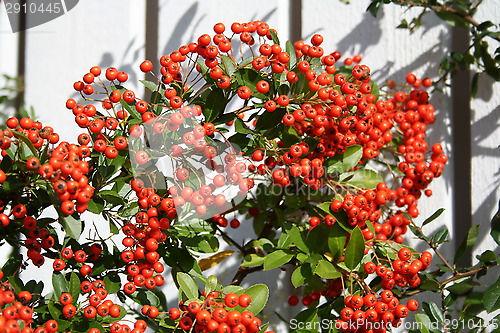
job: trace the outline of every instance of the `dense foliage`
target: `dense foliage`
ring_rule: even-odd
[[[79,100],[68,99],[65,105],[83,131],[75,143],[61,142],[54,129],[30,118],[9,118],[0,134],[0,218],[2,239],[17,251],[2,269],[0,330],[7,332],[144,332],[147,327],[163,332],[264,332],[269,328],[257,316],[265,307],[270,291],[264,283],[244,288],[240,286],[248,274],[282,268],[292,270],[291,281],[297,292],[288,298],[289,306],[303,305],[305,309],[288,324],[292,332],[318,332],[318,323],[329,320],[328,331],[384,332],[421,307],[411,296],[426,290],[450,294],[443,311],[474,285],[469,279],[497,263],[492,251],[483,254],[480,266],[462,272],[443,258],[437,249],[448,237],[445,229],[427,237],[421,229],[440,215],[441,210],[417,226],[419,198],[433,195],[428,185],[442,174],[447,158],[440,143],[429,144],[425,134],[436,113],[425,90],[433,83],[409,73],[401,86],[391,81],[381,88],[370,79],[370,69],[358,54],[342,61],[340,52],[326,53],[321,47],[323,36],[314,35],[310,42],[280,43],[277,33],[264,22],[233,23],[229,32],[221,23],[214,25],[214,35],[203,34],[194,42],[160,58],[159,72],[148,59],[139,68],[158,77],[156,82],[141,81],[152,92],[147,99],[140,99],[135,92],[126,88],[129,74],[112,67],[104,69],[95,66],[72,86],[80,95]],[[203,272],[235,254],[240,254],[240,264],[229,286],[222,286],[215,275],[205,276]],[[52,291],[45,295],[43,283],[36,280],[24,281],[18,276],[29,265],[52,265]],[[430,331],[438,332],[448,318],[430,301],[415,317]],[[445,262],[435,272],[426,272],[434,257],[429,250],[420,253],[402,243],[410,230]],[[168,307],[160,286],[174,282],[179,291],[179,303]],[[242,223],[253,225],[254,235],[247,234],[242,244],[227,234],[227,228],[238,229]],[[455,262],[473,245],[478,229],[472,230],[457,254]],[[472,318],[483,328],[475,313]],[[488,312],[497,306],[486,304]],[[88,212],[102,216],[96,220]]]

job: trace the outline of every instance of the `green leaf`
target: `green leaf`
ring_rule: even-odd
[[[104,282],[106,286],[106,289],[110,295],[118,292],[120,290],[121,286],[121,282],[120,278],[118,274],[114,272],[108,274],[103,278],[103,282]]]
[[[101,198],[97,196],[94,196],[88,203],[88,211],[89,211],[95,214],[100,214],[104,209],[104,200]]]
[[[218,88],[215,88],[209,93],[205,100],[205,104],[203,107],[203,113],[205,117],[205,122],[212,122],[220,115],[222,115],[227,103],[227,101],[222,90]]]
[[[56,319],[56,320],[58,324],[58,331],[63,331],[70,327],[72,323],[69,321],[61,319]]]
[[[271,36],[274,43],[279,45],[280,43],[279,39],[275,31],[273,30],[269,30],[269,32]]]
[[[293,254],[286,253],[285,251],[281,250],[277,250],[273,252],[272,252],[266,256],[264,262],[263,266],[265,271],[268,270],[274,269],[282,266],[290,261],[294,256]]]
[[[82,220],[76,218],[71,215],[68,216],[61,216],[60,215],[59,220],[64,230],[68,236],[76,240],[78,240],[83,230]]]
[[[409,27],[408,21],[406,19],[402,19],[399,25],[395,27],[398,29],[408,29]]]
[[[444,21],[448,24],[453,27],[459,27],[466,28],[469,26],[468,25],[467,21],[463,18],[459,16],[448,11],[434,11],[435,14]]]
[[[20,255],[19,257],[10,259],[3,265],[2,269],[1,269],[4,274],[4,276],[11,276],[15,274],[20,268],[23,262],[22,258]]]
[[[250,287],[244,292],[249,295],[252,299],[251,304],[245,310],[251,311],[255,315],[261,312],[264,308],[268,300],[269,296],[269,290],[266,284],[258,284]]]
[[[208,277],[208,281],[205,286],[205,293],[208,294],[213,291],[216,290],[220,290],[216,288],[221,288],[219,284],[218,285],[217,277],[214,275],[212,275]]]
[[[445,288],[450,292],[458,295],[462,295],[468,292],[474,287],[480,285],[478,282],[472,280],[472,278],[466,278],[466,279],[460,282],[454,284],[449,287]]]
[[[260,130],[269,129],[274,127],[281,123],[281,121],[286,112],[286,108],[279,108],[272,112],[264,111],[264,113],[263,114],[259,116],[256,126],[256,130]]]
[[[225,69],[226,75],[230,77],[233,76],[234,73],[236,69],[234,62],[226,55],[220,55],[221,58],[223,66]]]
[[[415,315],[415,321],[416,319],[417,323],[420,323],[419,328],[420,332],[423,333],[430,333],[429,329],[427,328],[431,327],[432,324],[430,319],[426,314],[422,313],[418,313],[416,314]]]
[[[480,73],[475,73],[472,78],[471,85],[471,95],[473,98],[477,96],[476,95],[478,91],[478,86],[479,78],[482,73],[478,72]]]
[[[125,204],[125,202],[122,196],[117,193],[116,191],[110,190],[102,190],[98,193],[98,197],[102,198],[102,199],[115,205],[121,205]]]
[[[58,319],[61,315],[62,312],[55,306],[53,301],[50,301],[47,305],[49,312],[53,319]]]
[[[493,239],[497,244],[498,245],[500,245],[500,200],[499,203],[499,208],[493,217],[491,221],[491,229],[490,234]]]
[[[291,41],[287,40],[289,41],[286,41],[286,52],[289,54],[290,58],[288,68],[292,68],[296,65],[297,61],[295,50],[295,49]]]
[[[246,255],[243,259],[241,266],[246,267],[254,267],[258,266],[263,265],[264,262],[266,257],[265,256],[261,256],[257,254],[248,254],[250,255]]]
[[[444,318],[442,312],[437,305],[433,302],[423,302],[423,308],[425,312],[430,318],[433,322],[443,323],[444,322]]]
[[[305,284],[306,281],[310,279],[313,275],[312,269],[310,264],[306,263],[296,268],[292,274],[291,279],[291,281],[294,287],[297,288]]]
[[[478,238],[480,225],[478,224],[473,226],[469,229],[469,230],[466,236],[462,242],[457,250],[454,260],[456,264],[462,257],[466,251],[472,248],[475,244]]]
[[[240,86],[246,86],[251,89],[252,92],[257,92],[256,87],[257,82],[264,80],[264,77],[257,71],[252,68],[241,68],[236,71],[234,76],[237,82]]]
[[[483,297],[484,306],[488,312],[489,313],[491,313],[496,310],[500,308],[500,277],[499,277],[496,282],[485,291]]]
[[[235,118],[234,122],[235,126],[235,130],[237,133],[246,134],[250,134],[254,132],[239,118]]]
[[[151,290],[147,290],[141,289],[135,293],[129,296],[135,301],[135,302],[141,305],[148,305],[157,307],[160,305],[160,301],[158,297]]]
[[[23,142],[29,149],[33,155],[34,156],[38,157],[38,152],[34,145],[28,137],[21,133],[16,131],[12,131],[12,133],[14,136],[15,137]]]
[[[310,252],[308,247],[305,243],[301,233],[297,227],[293,225],[292,225],[289,230],[286,231],[286,233],[290,238],[293,244],[300,250],[306,253]]]
[[[80,279],[79,279],[77,274],[71,271],[69,285],[69,289],[68,291],[72,296],[74,300],[77,300],[80,292]],[[109,290],[108,290],[109,294],[110,293]]]
[[[446,242],[448,237],[449,232],[447,228],[445,226],[444,229],[442,229],[438,231],[431,237],[431,241],[435,244],[440,244]]]
[[[363,235],[359,227],[355,227],[352,232],[350,239],[345,251],[344,262],[347,267],[352,270],[360,263],[364,255],[365,244],[365,240]]]
[[[295,316],[295,322],[299,324],[304,328],[301,329],[298,324],[296,329],[292,330],[291,333],[315,333],[319,331],[320,326],[320,322],[318,316],[318,309],[315,307],[311,307],[302,311]]]
[[[330,252],[332,256],[335,260],[339,260],[343,254],[344,249],[347,237],[346,231],[338,224],[340,223],[335,223],[331,228],[329,233],[328,242],[328,247]]]
[[[151,81],[145,80],[139,80],[148,90],[152,91],[156,91],[158,88],[158,84]]]
[[[64,292],[68,291],[67,281],[64,275],[58,272],[56,272],[52,274],[52,284],[56,298],[59,299],[60,295]]]
[[[376,187],[378,183],[383,181],[383,177],[376,172],[372,170],[368,169],[360,169],[354,171],[341,174],[339,181],[361,188],[368,189],[372,189]]]
[[[443,213],[445,209],[444,208],[440,208],[429,217],[423,222],[422,226],[424,226],[430,223],[436,219]]]
[[[197,284],[191,276],[187,274],[182,272],[178,272],[177,275],[177,281],[179,285],[180,290],[186,295],[188,299],[194,299],[198,298],[199,295],[198,286]]]
[[[24,290],[24,286],[22,280],[17,276],[8,276],[8,280],[10,284],[13,288],[16,293],[19,293]]]
[[[358,145],[354,145],[346,148],[346,151],[342,154],[337,154],[332,157],[328,162],[327,172],[332,173],[336,171],[340,173],[346,172],[350,170],[357,165],[361,158],[363,153],[362,146]]]
[[[334,279],[338,278],[342,276],[342,273],[336,270],[334,266],[329,262],[325,260],[319,260],[314,271],[315,274],[323,278],[328,279]]]

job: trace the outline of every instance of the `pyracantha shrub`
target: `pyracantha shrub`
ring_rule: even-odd
[[[302,302],[304,313],[334,321],[339,331],[370,332],[371,324],[381,324],[376,332],[384,332],[420,307],[414,299],[403,300],[427,278],[422,273],[432,262],[431,252],[420,253],[402,244],[408,231],[419,216],[418,201],[423,195],[431,196],[430,183],[442,174],[447,158],[440,143],[427,143],[427,129],[434,122],[435,110],[426,91],[432,81],[409,74],[401,86],[392,81],[379,88],[359,54],[342,60],[339,52],[327,53],[322,49],[323,36],[316,34],[307,42],[280,44],[277,33],[263,22],[233,23],[228,31],[221,22],[214,26],[214,35],[202,34],[198,39],[159,59],[159,69],[146,59],[139,69],[154,76],[156,81],[140,81],[152,92],[145,98],[127,87],[130,75],[118,69],[94,67],[72,86],[80,97],[67,99],[66,107],[82,130],[75,143],[61,142],[53,129],[29,118],[9,118],[0,134],[0,218],[2,239],[14,247],[27,249],[2,267],[0,331],[5,332],[144,332],[148,326],[158,332],[260,332],[268,329],[257,316],[267,301],[269,290],[264,284],[245,289],[239,286],[249,273],[282,267],[292,271],[291,282],[297,291],[287,301],[293,307]],[[214,276],[206,277],[203,272],[235,253],[239,253],[241,262],[229,286],[220,285]],[[43,296],[43,285],[34,280],[24,283],[18,276],[28,264],[53,266],[53,291]],[[174,282],[180,291],[178,306],[168,308],[160,287]],[[102,217],[88,237],[81,237],[85,222],[82,214],[88,211]],[[243,244],[230,237],[227,232],[243,224],[253,225],[254,234],[246,234]],[[225,241],[230,248],[220,252],[219,241]],[[54,206],[57,218],[45,212]]]

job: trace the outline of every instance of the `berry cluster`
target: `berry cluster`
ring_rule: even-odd
[[[252,301],[251,297],[246,294],[238,295],[234,293],[230,293],[224,294],[217,291],[213,291],[204,297],[202,302],[192,302],[186,305],[181,304],[180,308],[174,308],[170,309],[168,314],[170,319],[176,321],[179,328],[186,332],[215,332],[219,333],[242,332],[247,332],[252,333],[259,332],[262,324],[259,318],[255,317],[251,311],[238,311],[235,307],[247,308]],[[143,313],[151,309],[147,307],[143,309]],[[157,316],[157,310],[153,313]]]
[[[153,329],[166,328],[188,332],[259,332],[265,330],[249,294],[228,292],[216,287],[198,299],[197,282],[179,284],[180,306],[169,310],[167,319],[164,304],[143,304],[133,328],[121,322],[126,310],[107,296],[117,291],[119,300],[129,299],[139,302],[138,293],[154,294],[152,289],[165,284],[165,263],[179,270],[196,272],[196,254],[202,250],[195,230],[203,230],[203,240],[225,240],[251,259],[239,269],[233,283],[239,284],[247,272],[289,263],[301,274],[303,290],[302,306],[315,307],[325,298],[341,331],[367,332],[373,323],[394,327],[419,305],[413,299],[402,304],[398,296],[422,283],[419,273],[431,265],[432,257],[429,252],[418,253],[401,245],[413,219],[419,216],[418,201],[423,195],[432,196],[429,184],[442,174],[447,158],[440,144],[429,145],[426,136],[427,127],[434,122],[435,112],[426,90],[433,82],[408,74],[404,86],[391,81],[379,88],[359,55],[342,59],[340,52],[325,53],[321,34],[312,36],[309,42],[281,45],[276,32],[264,22],[233,23],[228,31],[222,23],[214,25],[214,34],[203,34],[194,41],[159,59],[158,77],[150,60],[140,63],[140,70],[157,78],[156,82],[142,81],[152,93],[147,101],[125,87],[130,75],[115,68],[93,67],[72,85],[82,100],[67,99],[66,106],[84,132],[78,136],[76,145],[60,141],[54,130],[28,118],[8,118],[6,130],[0,130],[0,232],[12,246],[19,242],[19,233],[26,236],[27,257],[37,266],[43,265],[46,257],[52,258],[56,283],[80,285],[80,290],[59,290],[55,300],[31,301],[31,292],[14,293],[11,284],[2,283],[0,329],[10,332],[54,332],[58,330],[80,331],[82,322],[97,322],[110,332],[144,332],[147,327],[141,313]],[[103,215],[123,238],[112,250],[99,236],[82,245],[75,230],[60,244],[51,223],[78,224],[80,215],[88,210]],[[252,220],[260,242],[237,243],[222,228],[238,228],[245,213]],[[284,191],[268,199],[250,191],[257,185]],[[285,190],[311,190],[316,194],[299,203]],[[337,244],[311,244],[312,235],[325,231]],[[388,166],[386,180],[371,168],[378,161]],[[40,218],[45,208],[55,206],[59,219]],[[173,254],[177,251],[192,257],[189,269]],[[166,156],[172,167],[167,173],[160,169],[161,160]],[[116,274],[121,280],[106,288],[108,274]],[[50,309],[32,318],[34,305]],[[300,299],[295,293],[287,300],[291,306],[299,305]],[[193,216],[202,227],[187,231]],[[248,48],[253,56],[238,61],[237,54],[245,54]],[[98,333],[103,329],[87,327],[87,332]],[[220,263],[217,254],[205,260]],[[231,112],[236,101],[242,104]]]

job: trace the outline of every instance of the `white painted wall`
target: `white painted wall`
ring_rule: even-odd
[[[18,34],[14,34],[11,29],[4,4],[0,4],[0,87],[4,87],[7,83],[3,76],[4,74],[12,77],[16,77],[18,64],[17,60]],[[9,114],[14,112],[14,108],[6,108],[8,109],[3,111]]]
[[[500,192],[500,90],[500,83],[484,75],[480,78],[477,96],[471,102],[472,117],[471,122],[471,129],[472,139],[471,143],[472,155],[472,202],[473,224],[481,224],[478,242],[474,249],[474,254],[480,254],[487,250],[492,250],[498,252],[498,246],[489,235],[490,223],[492,217],[499,208]],[[489,20],[496,23],[500,17],[500,8],[492,0],[483,2],[474,18],[479,22]],[[489,44],[491,53],[500,46],[499,42],[486,39]],[[491,275],[489,280],[483,283],[494,283],[498,276]]]
[[[27,30],[26,89],[26,103],[33,106],[43,123],[51,124],[64,140],[74,140],[81,131],[74,122],[72,112],[65,108],[65,101],[70,97],[74,97],[78,102],[79,96],[74,95],[73,83],[82,79],[92,66],[98,65],[104,68],[111,66],[129,72],[129,81],[136,84],[128,84],[132,88],[136,86],[139,73],[138,67],[144,58],[145,31],[145,1],[119,0],[96,1],[80,2],[76,7],[61,17],[40,26]]]

